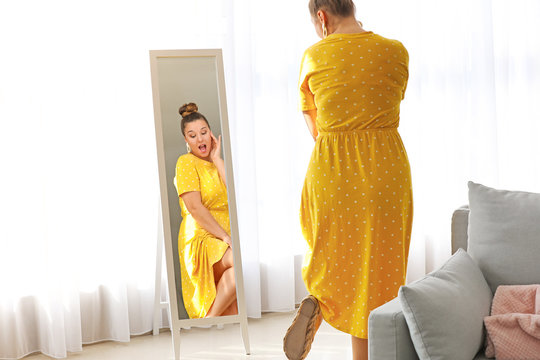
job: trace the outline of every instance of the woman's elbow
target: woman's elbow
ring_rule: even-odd
[[[193,203],[186,203],[186,207],[189,213],[191,214],[195,214],[199,213],[202,207],[205,207],[201,204]]]

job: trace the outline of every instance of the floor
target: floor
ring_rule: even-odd
[[[224,325],[223,329],[219,329],[214,326],[210,328],[193,328],[181,331],[180,359],[185,360],[230,360],[243,359],[247,360],[272,359],[286,360],[282,350],[282,339],[294,316],[294,312],[287,313],[265,313],[261,319],[249,319],[249,331],[251,350],[251,356],[245,355],[239,324]],[[158,336],[148,335],[133,337],[129,343],[107,342],[84,346],[82,353],[71,353],[67,359],[72,360],[170,360],[174,359],[170,332],[165,330],[161,332]],[[307,360],[346,360],[352,358],[350,340],[350,336],[337,330],[324,322],[317,333]],[[24,360],[51,360],[48,356],[35,354],[24,358]]]

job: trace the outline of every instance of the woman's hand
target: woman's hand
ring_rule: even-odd
[[[215,161],[216,160],[221,159],[221,135],[216,139],[212,132],[211,134],[212,142],[211,146],[210,157],[211,158],[214,163]]]
[[[232,247],[232,241],[230,236],[228,235],[227,235],[223,237],[222,240],[223,241],[229,245],[229,247]]]
[[[218,170],[219,175],[225,185],[227,184],[226,179],[225,167],[223,159],[221,157],[221,134],[217,139],[211,132],[212,142],[212,147],[209,155],[211,160],[215,165]]]
[[[222,240],[230,245],[231,242],[229,234],[223,229],[210,212],[202,203],[201,194],[199,191],[191,191],[181,194],[180,196],[186,207],[197,223],[204,229],[215,237]]]

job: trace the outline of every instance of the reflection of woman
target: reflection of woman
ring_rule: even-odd
[[[176,165],[175,184],[178,193],[183,219],[180,228],[178,241],[182,286],[182,293],[185,307],[190,318],[208,317],[237,314],[236,292],[231,244],[229,216],[224,163],[220,156],[221,135],[217,140],[213,135],[208,122],[193,102],[182,106],[178,111],[182,117],[181,128],[190,152],[179,157]]]
[[[412,192],[409,162],[398,130],[400,102],[403,98],[408,78],[408,52],[399,41],[387,39],[364,29],[354,16],[355,8],[352,0],[310,0],[309,9],[318,35],[323,39],[305,51],[301,67],[300,82],[300,104],[310,131],[316,141],[307,172],[302,194],[301,221],[303,233],[309,247],[303,266],[303,278],[310,295],[302,303],[297,315],[285,338],[284,348],[289,359],[302,359],[307,353],[322,317],[333,327],[352,335],[353,359],[367,359],[367,322],[370,311],[395,297],[405,278],[412,220]]]

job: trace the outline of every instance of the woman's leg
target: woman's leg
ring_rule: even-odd
[[[214,280],[216,287],[220,280],[224,272],[224,271],[233,266],[232,256],[232,252],[230,248],[228,248],[222,257],[222,259],[213,265]]]
[[[218,263],[214,264],[214,275],[216,279],[218,279],[216,286],[216,296],[212,305],[207,313],[206,317],[220,316],[226,310],[230,307],[233,302],[236,302],[236,290],[232,252],[230,248],[228,248],[221,260]]]
[[[238,307],[236,299],[235,300],[222,314],[223,316],[228,315],[237,315],[238,313]]]
[[[352,336],[351,335],[352,342],[352,346],[353,360],[368,360],[368,343],[367,339],[363,339]]]

